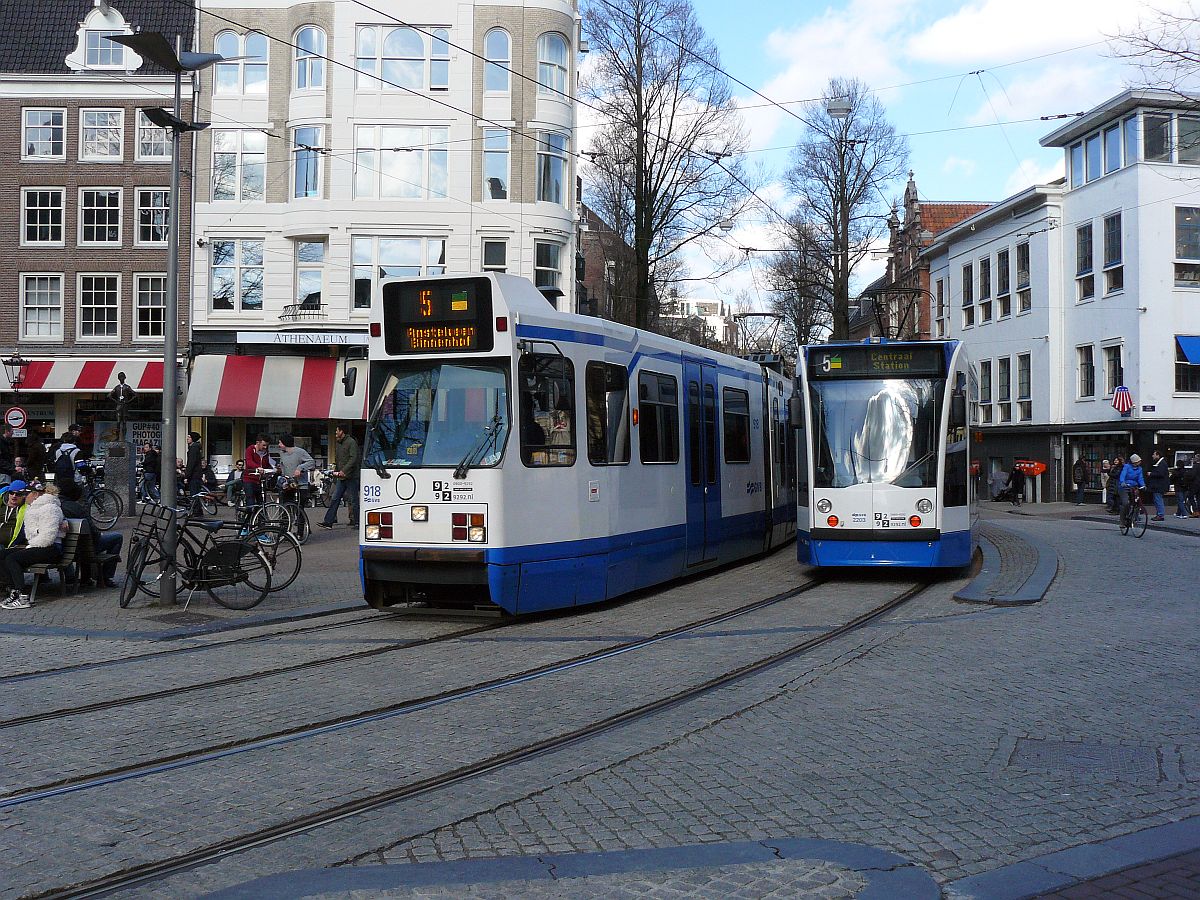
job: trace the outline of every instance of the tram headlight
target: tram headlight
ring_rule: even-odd
[[[365,538],[368,540],[380,540],[380,525],[367,525],[365,528]]]
[[[932,502],[928,499],[922,498],[916,504],[917,511],[922,514],[927,514],[931,512],[933,508]]]
[[[411,507],[411,521],[416,522],[428,522],[428,506],[421,505]]]
[[[486,529],[482,526],[473,526],[468,529],[468,542],[485,542],[486,538]]]
[[[819,512],[823,514],[829,513],[832,507],[831,503],[828,499],[824,499],[819,500],[816,505]]]

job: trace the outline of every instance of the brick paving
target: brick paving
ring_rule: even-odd
[[[1144,865],[1136,866],[1072,886],[1063,890],[1039,895],[1039,900],[1194,900],[1200,896],[1200,849]]]

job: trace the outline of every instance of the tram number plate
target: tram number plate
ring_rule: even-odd
[[[880,528],[891,528],[894,522],[902,526],[905,521],[904,514],[892,514],[889,518],[889,514],[880,512],[874,513],[875,527]]]

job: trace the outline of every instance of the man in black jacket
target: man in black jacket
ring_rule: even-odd
[[[1156,514],[1151,521],[1164,521],[1165,515],[1164,495],[1170,488],[1170,474],[1167,459],[1157,450],[1153,450],[1151,464],[1145,476],[1147,489],[1151,492],[1156,510]]]
[[[187,444],[186,459],[183,476],[186,486],[186,492],[189,497],[201,492],[202,482],[202,467],[203,459],[200,434],[196,432],[189,432],[187,436]]]
[[[147,440],[143,446],[143,500],[147,499],[157,503],[160,499],[159,485],[161,458],[159,451]]]

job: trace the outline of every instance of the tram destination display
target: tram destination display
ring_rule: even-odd
[[[810,379],[913,377],[942,377],[945,373],[944,351],[940,345],[920,347],[907,344],[902,346],[874,345],[855,345],[840,347],[821,347],[810,350],[808,360],[808,374]]]
[[[490,283],[485,279],[456,279],[443,281],[385,284],[382,291],[384,340],[386,353],[394,355],[424,353],[485,352],[491,350],[494,342]]]

